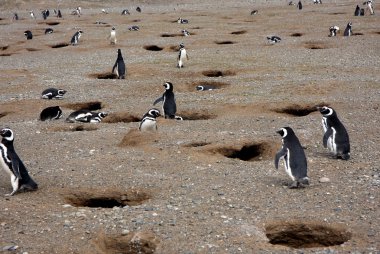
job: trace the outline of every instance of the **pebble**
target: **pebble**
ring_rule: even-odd
[[[326,177],[321,177],[319,180],[320,183],[326,183],[330,182],[330,179]]]

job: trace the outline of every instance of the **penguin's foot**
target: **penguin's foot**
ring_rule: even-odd
[[[290,184],[288,188],[290,189],[305,188],[305,186],[299,182],[297,181],[293,181],[295,182],[292,182],[291,186]]]

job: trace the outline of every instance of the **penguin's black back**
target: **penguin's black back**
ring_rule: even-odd
[[[116,62],[114,66],[114,68],[117,67],[119,78],[120,79],[124,79],[126,74],[126,70],[125,63],[123,59],[123,57],[120,49],[118,49],[118,54]]]
[[[301,179],[305,177],[307,177],[307,161],[305,153],[303,147],[302,147],[298,138],[295,134],[293,130],[290,128],[286,128],[287,130],[287,135],[284,139],[283,137],[284,144],[282,145],[288,149],[289,149],[290,158],[289,159],[289,165],[291,169],[291,171],[293,175],[296,179]]]
[[[348,133],[345,127],[339,119],[335,111],[335,109],[331,115],[326,117],[327,127],[331,128],[332,127],[335,129],[336,133],[335,138],[335,142],[337,146],[338,152],[345,154],[350,152],[350,148],[349,137]]]
[[[42,112],[40,114],[40,120],[43,121],[49,120],[58,119],[62,116],[62,111],[60,107],[58,106],[54,106],[52,107],[48,107],[42,110]]]
[[[163,96],[164,96],[164,102],[163,106],[165,117],[174,118],[176,113],[176,106],[175,97],[173,91],[169,90],[166,90]]]

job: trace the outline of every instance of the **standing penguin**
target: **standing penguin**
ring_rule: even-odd
[[[350,146],[349,137],[346,129],[339,119],[335,111],[330,107],[325,106],[321,107],[317,107],[317,108],[323,116],[322,120],[323,130],[324,128],[323,144],[325,148],[327,147],[333,155],[344,160],[348,160],[350,157]]]
[[[346,27],[344,32],[344,36],[352,36],[352,24],[353,23],[349,22]]]
[[[41,121],[52,120],[56,120],[61,118],[62,116],[62,111],[60,107],[58,106],[54,106],[52,107],[48,107],[42,110],[42,111],[40,114],[40,119]]]
[[[175,96],[173,90],[173,84],[170,82],[165,82],[163,86],[165,87],[165,91],[163,95],[154,101],[153,105],[155,105],[160,102],[163,101],[163,109],[164,117],[166,118],[173,119],[182,120],[182,118],[178,116],[175,115],[177,110],[176,105]]]
[[[183,66],[183,62],[186,58],[188,60],[189,58],[187,54],[187,52],[183,43],[182,42],[179,46],[179,50],[178,59],[177,67],[180,68],[185,67]]]
[[[33,10],[31,10],[30,12],[29,10],[30,16],[32,19],[36,19],[36,17]]]
[[[338,26],[331,26],[329,29],[330,32],[329,37],[333,37],[336,36],[339,31],[340,30]]]
[[[26,35],[27,40],[31,40],[33,37],[32,32],[29,30],[28,30],[24,32],[25,37]]]
[[[302,7],[302,3],[300,0],[297,5],[297,8],[300,10],[302,10],[303,6]]]
[[[117,41],[116,36],[116,31],[115,27],[112,27],[110,34],[110,44],[111,44],[115,45]]]
[[[303,187],[303,185],[309,185],[309,179],[307,175],[307,162],[304,150],[301,145],[299,140],[292,129],[289,127],[284,127],[276,132],[282,136],[282,147],[280,151],[276,154],[275,159],[275,168],[278,169],[279,160],[282,158],[284,159],[285,171],[290,176],[293,182],[288,188],[294,188]]]
[[[153,108],[148,111],[148,112],[144,114],[141,121],[139,125],[139,130],[142,131],[156,131],[157,129],[157,123],[156,118],[160,116],[160,112],[158,109],[154,108]]]
[[[126,69],[125,64],[123,59],[122,54],[120,49],[117,50],[118,55],[115,63],[112,69],[112,73],[115,73],[118,77],[118,79],[125,79],[126,73]]]
[[[361,16],[361,9],[358,4],[355,9],[354,16]]]
[[[367,9],[370,13],[370,15],[374,15],[374,10],[372,2],[372,0],[367,0],[369,1],[366,1],[362,4],[367,5]],[[364,17],[364,14],[363,15]]]
[[[22,190],[36,190],[38,187],[37,183],[31,178],[25,166],[17,154],[14,148],[13,141],[14,143],[14,135],[12,130],[8,128],[4,128],[0,130],[0,134],[3,138],[0,144],[0,163],[3,167],[6,172],[10,175],[11,179],[11,184],[14,190],[10,194],[6,194],[6,196],[10,196],[14,195],[17,191]]]
[[[83,32],[82,30],[78,30],[73,36],[71,40],[71,44],[74,46],[78,44],[80,38]]]

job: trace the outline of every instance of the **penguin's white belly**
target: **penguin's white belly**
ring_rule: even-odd
[[[0,144],[1,148],[0,151],[2,154],[0,156],[0,163],[1,165],[7,173],[11,176],[13,175],[13,174],[10,169],[6,163],[3,158],[3,150],[5,155],[6,153],[7,155],[7,148],[2,144]],[[9,160],[8,162],[10,162]]]
[[[337,148],[335,140],[336,136],[336,131],[333,127],[331,128],[333,133],[332,134],[328,139],[327,145],[329,150],[335,155],[337,154]]]
[[[293,181],[295,181],[295,179],[291,171],[290,162],[290,152],[288,148],[287,150],[287,154],[283,157],[284,161],[285,169],[286,173],[290,176]]]
[[[155,131],[156,129],[156,121],[153,121],[148,119],[146,120],[145,120],[141,127],[141,131]]]
[[[111,34],[110,38],[111,42],[111,43],[116,44],[116,32],[112,31]]]

